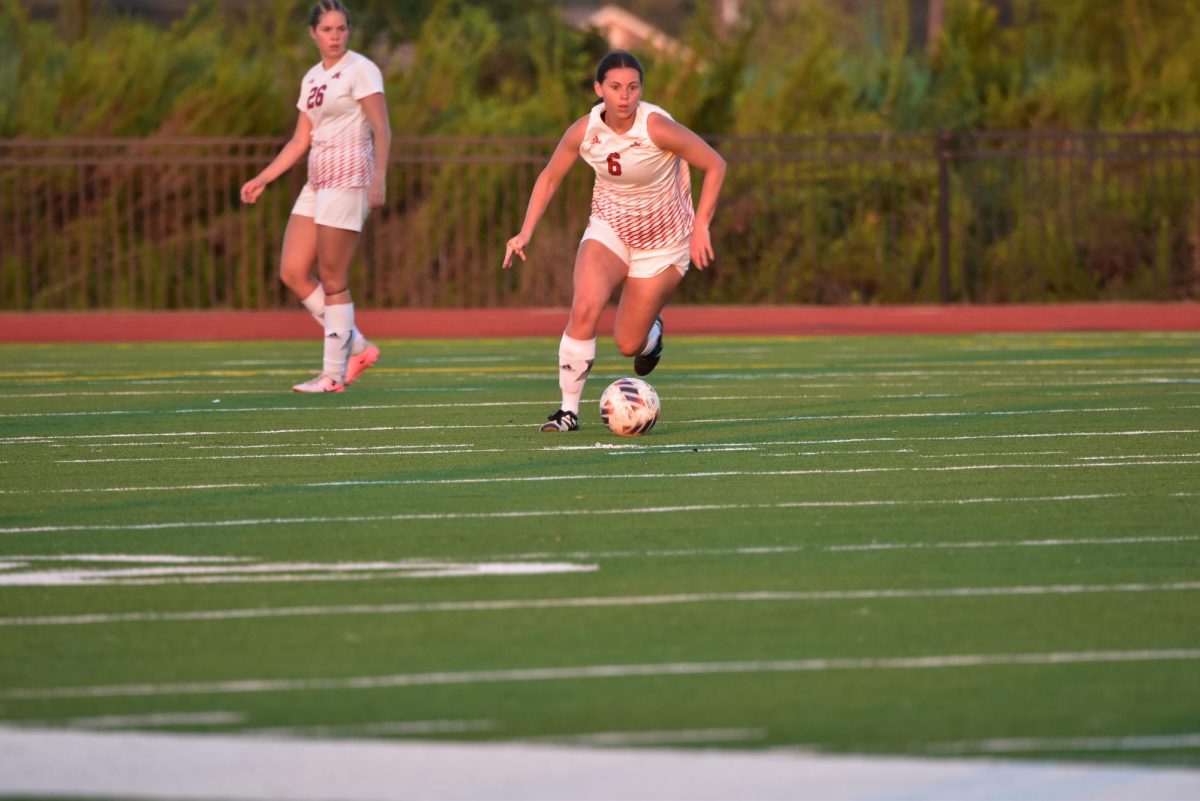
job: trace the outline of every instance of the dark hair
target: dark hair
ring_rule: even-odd
[[[348,27],[350,23],[350,16],[349,12],[340,0],[320,0],[320,2],[316,3],[311,10],[309,16],[309,28],[316,28],[325,13],[336,12],[343,14]]]
[[[595,79],[596,83],[603,83],[608,71],[615,68],[635,68],[639,75],[639,81],[644,82],[644,72],[643,68],[635,56],[627,51],[621,50],[614,50],[605,55],[598,65]]]

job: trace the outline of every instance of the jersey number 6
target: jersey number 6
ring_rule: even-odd
[[[324,93],[326,86],[322,85],[318,87],[315,87],[311,90],[307,100],[307,108],[310,109],[322,105]]]
[[[606,159],[608,172],[612,175],[617,176],[621,175],[622,171],[620,161],[620,154],[615,152],[609,154]]]

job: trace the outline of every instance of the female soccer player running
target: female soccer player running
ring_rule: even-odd
[[[596,171],[589,221],[576,256],[573,278],[573,295],[568,322],[559,346],[561,405],[540,429],[549,433],[578,430],[578,412],[584,386],[595,358],[597,329],[602,310],[616,287],[622,287],[613,330],[617,347],[624,356],[633,356],[635,373],[645,376],[656,367],[663,349],[662,309],[692,263],[703,270],[714,258],[709,230],[726,167],[724,159],[702,139],[661,108],[641,100],[644,72],[636,58],[626,51],[613,51],[600,60],[593,87],[601,102],[567,129],[535,183],[521,230],[507,242],[503,268],[511,266],[513,253],[526,260],[524,251],[551,198],[578,156]],[[689,164],[705,173],[696,209],[692,205]]]
[[[297,124],[292,138],[265,169],[241,188],[241,199],[254,204],[267,185],[286,172],[308,151],[308,179],[292,210],[284,238],[280,270],[281,278],[324,329],[323,370],[315,378],[292,387],[297,392],[341,392],[379,359],[379,349],[364,338],[355,327],[353,303],[349,291],[349,269],[368,210],[384,205],[386,194],[386,174],[391,138],[381,72],[371,60],[346,48],[349,35],[349,13],[339,0],[320,0],[309,13],[310,34],[322,58],[302,79]],[[315,262],[318,278],[312,275]]]

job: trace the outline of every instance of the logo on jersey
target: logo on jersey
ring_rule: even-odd
[[[596,145],[600,144],[601,141],[598,135],[593,135],[592,139],[590,143],[592,145]]]
[[[339,72],[334,74],[331,76],[331,80],[336,80],[340,78],[342,74],[343,73],[339,71]]]

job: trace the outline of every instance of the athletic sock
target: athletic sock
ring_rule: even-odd
[[[326,306],[325,301],[325,294],[322,285],[318,284],[315,290],[306,297],[301,300],[302,305],[307,309],[320,326],[324,327],[324,319]],[[354,328],[354,338],[351,353],[356,356],[366,348],[369,342],[358,329]]]
[[[347,362],[355,336],[354,327],[354,304],[327,305],[324,314],[324,325],[325,335],[324,342],[323,373],[335,378],[340,382],[344,382]]]
[[[656,318],[647,336],[646,345],[640,353],[640,355],[648,355],[655,349],[661,337],[662,327]]]
[[[559,345],[559,384],[562,391],[561,409],[578,414],[580,404],[585,384],[595,359],[596,347],[596,339],[582,340],[573,339],[564,333]]]
[[[325,294],[322,286],[318,284],[315,290],[301,300],[302,304],[320,325],[324,326],[325,298]]]

